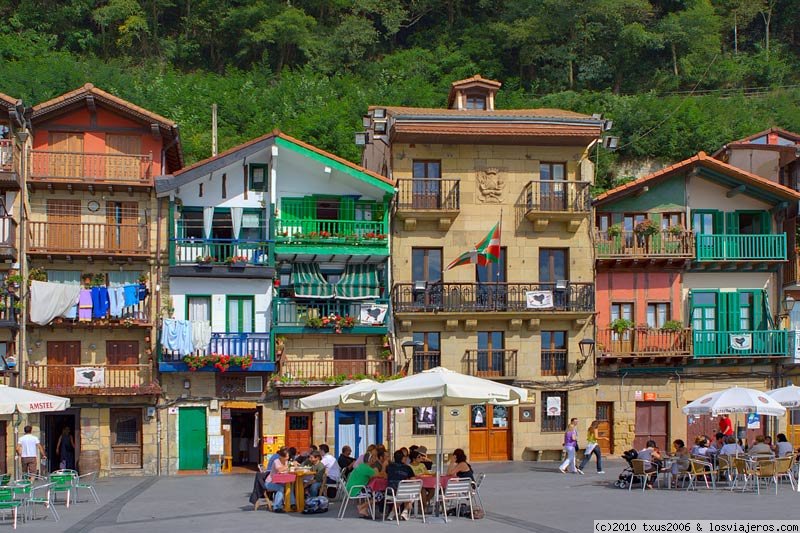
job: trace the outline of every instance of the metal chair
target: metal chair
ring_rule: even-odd
[[[788,478],[793,491],[795,488],[795,481],[793,472],[794,462],[794,454],[789,456],[786,456],[776,459],[776,470],[777,468],[776,476],[778,483],[783,478]]]
[[[393,512],[398,525],[400,524],[400,513],[398,510],[398,503],[402,504],[409,503],[413,504],[418,503],[421,511],[423,524],[425,521],[425,514],[422,496],[422,479],[401,480],[396,491],[390,487],[386,490],[384,499],[383,516],[382,521],[385,521],[387,504],[391,501]]]
[[[14,499],[14,493],[12,489],[7,487],[0,488],[0,511],[11,511],[13,516],[13,528],[16,529],[17,523],[18,509],[23,505],[22,501]]]
[[[482,473],[478,474],[477,478],[472,484],[472,491],[477,500],[480,505],[480,509],[484,509],[484,507],[480,493],[480,488],[484,480],[485,480],[486,474],[482,472]]]
[[[22,502],[22,504],[27,510],[27,501],[30,496],[32,488],[32,484],[30,481],[22,480],[18,480],[6,487],[12,490],[15,500]],[[22,519],[24,523],[27,513],[23,509]]]
[[[759,488],[761,479],[767,481],[772,480],[775,485],[775,493],[777,496],[778,490],[778,474],[777,461],[773,459],[769,460],[758,461],[756,467],[756,481],[757,493],[761,494]]]
[[[69,508],[71,496],[77,475],[73,475],[72,471],[59,471],[51,473],[49,480],[52,485],[51,490],[53,494],[53,501],[55,504],[57,493],[66,493],[66,508]]]
[[[651,462],[641,459],[633,459],[631,462],[632,472],[628,489],[630,491],[632,487],[633,481],[637,478],[641,479],[642,485],[642,491],[644,491],[651,477],[655,472],[655,470],[648,471],[647,466]]]
[[[51,499],[51,489],[53,485],[52,483],[48,483],[32,487],[29,495],[26,501],[26,519],[36,520],[35,509],[35,505],[44,505],[50,512],[55,520],[55,521],[59,521],[60,517]]]
[[[733,491],[738,484],[740,478],[744,478],[744,484],[742,489],[742,493],[746,490],[747,486],[751,479],[755,481],[757,472],[755,463],[745,457],[735,457],[733,461],[735,474],[730,490]]]
[[[456,502],[456,511],[459,507],[458,502],[463,501],[468,502],[470,510],[470,517],[474,522],[474,509],[472,499],[472,480],[468,478],[452,478],[448,480],[445,490],[441,491],[441,496],[445,519],[447,523],[447,507],[449,502]]]
[[[375,517],[375,508],[374,510],[375,502],[371,495],[367,490],[366,486],[362,485],[355,485],[345,490],[342,502],[338,514],[338,520],[342,520],[346,512],[347,506],[351,500],[360,501],[365,500],[368,504],[369,511],[373,521]],[[357,493],[351,496],[351,492],[357,492]]]
[[[690,467],[688,472],[689,480],[686,490],[690,490],[695,484],[697,478],[702,476],[705,482],[707,488],[709,488],[709,477],[711,481],[711,487],[714,491],[716,488],[715,476],[719,473],[714,468],[711,462],[694,459],[690,459]]]
[[[100,501],[94,486],[99,472],[95,471],[80,476],[75,479],[74,487],[75,491],[75,503],[79,502],[78,498],[80,489],[88,490],[93,497],[96,503],[99,505]]]

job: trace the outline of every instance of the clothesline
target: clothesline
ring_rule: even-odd
[[[32,281],[30,291],[31,321],[37,324],[46,325],[57,317],[87,322],[98,319],[131,317],[140,319],[143,312],[137,307],[150,294],[146,284],[128,284],[120,286],[99,286],[88,288],[60,283]]]
[[[161,339],[161,344],[164,349],[177,352],[182,356],[189,355],[197,351],[206,351],[209,347],[211,339],[211,324],[207,321],[193,321],[163,318],[162,320]]]

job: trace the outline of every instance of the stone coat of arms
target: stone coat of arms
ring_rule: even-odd
[[[488,168],[475,171],[479,195],[479,200],[484,203],[502,203],[502,195],[505,184],[503,180],[499,169],[495,168]]]

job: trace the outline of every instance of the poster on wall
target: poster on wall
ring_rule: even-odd
[[[752,349],[752,333],[740,333],[738,334],[730,334],[730,347],[735,350],[748,350]]]
[[[553,291],[526,291],[526,307],[530,309],[548,309],[553,307]]]
[[[74,385],[77,387],[101,387],[105,385],[105,368],[99,367],[79,367],[74,369]]]
[[[561,416],[561,397],[555,396],[551,396],[547,398],[547,416]]]
[[[208,416],[208,435],[217,435],[221,434],[221,416]]]
[[[747,429],[761,429],[760,419],[760,415],[753,413],[747,414]]]
[[[421,432],[426,431],[435,431],[436,421],[436,411],[434,407],[415,407],[413,412],[416,423],[417,430]]]
[[[209,435],[209,455],[224,455],[224,437],[221,435]]]
[[[367,325],[375,325],[384,323],[388,309],[388,306],[384,304],[366,304],[361,306],[360,315],[360,323]]]

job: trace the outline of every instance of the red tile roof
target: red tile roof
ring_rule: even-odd
[[[795,133],[778,127],[773,127],[753,134],[742,139],[737,140],[728,144],[741,143],[745,143],[757,138],[773,133],[796,142],[800,142],[800,134]]]
[[[18,99],[14,98],[3,93],[0,93],[0,104],[4,105],[7,107],[11,107],[15,106],[18,100]]]
[[[467,117],[482,120],[489,118],[513,117],[543,119],[541,118],[578,119],[591,119],[591,116],[567,110],[547,108],[527,109],[477,110],[464,110],[440,108],[429,108],[394,106],[370,106],[368,110],[381,109],[386,109],[388,114],[397,115],[404,115],[424,117],[440,116],[447,117]]]
[[[653,173],[605,192],[594,199],[595,203],[603,203],[626,195],[648,184],[657,182],[662,179],[681,171],[685,171],[695,166],[704,166],[729,176],[744,183],[767,191],[790,200],[800,200],[800,193],[780,184],[771,181],[714,158],[701,151],[694,156]]]
[[[397,134],[446,135],[477,136],[485,135],[500,136],[568,137],[598,137],[600,126],[573,126],[561,124],[517,124],[505,122],[501,123],[420,123],[395,123],[393,130]]]
[[[469,78],[464,79],[455,81],[451,83],[451,87],[456,87],[461,85],[465,85],[477,82],[497,87],[498,88],[502,86],[502,83],[496,80],[482,78],[480,74],[476,74]]]

